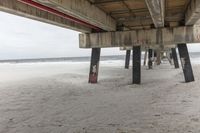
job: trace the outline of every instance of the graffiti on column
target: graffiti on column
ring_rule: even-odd
[[[185,68],[185,58],[181,58],[180,60],[181,60],[182,67]]]
[[[95,65],[93,66],[92,67],[92,73],[94,77],[97,73],[97,66]]]
[[[97,65],[93,65],[91,69],[92,69],[91,72],[90,77],[89,78],[91,79],[89,79],[90,83],[96,83],[97,81]]]

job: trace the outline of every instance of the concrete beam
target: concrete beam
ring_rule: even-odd
[[[96,26],[104,30],[109,31],[115,31],[116,29],[116,23],[114,19],[109,15],[108,15],[97,7],[89,2],[88,0],[33,0],[47,6],[51,7],[57,10],[65,13],[69,15],[82,20],[86,22]]]
[[[183,43],[200,43],[200,26],[194,26],[196,27],[190,26],[182,26],[184,27],[164,28],[145,30],[138,30],[126,31],[106,32],[98,33],[84,34],[80,34],[79,38],[80,48],[94,48],[115,47],[121,47],[140,46],[138,45],[152,47],[157,46],[159,47],[161,44],[165,46],[166,45],[176,44]]]
[[[153,21],[156,28],[164,27],[164,22],[165,6],[165,0],[145,0],[147,6],[151,15]]]
[[[190,5],[189,5],[185,14],[185,25],[193,25],[197,23],[197,22],[200,18],[200,1],[198,0],[191,0]]]
[[[22,3],[15,0],[0,0],[0,11],[2,11],[16,15],[28,18],[35,20],[41,21],[42,22],[52,24],[61,27],[67,28],[81,32],[90,32],[91,30],[91,29],[84,26],[79,25],[73,22],[67,20],[63,18],[47,12],[41,10],[27,5]]]

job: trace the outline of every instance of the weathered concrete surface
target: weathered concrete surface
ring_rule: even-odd
[[[190,4],[187,9],[187,11],[185,15],[185,24],[188,25],[193,25],[197,23],[197,22],[200,18],[200,0],[191,0]]]
[[[47,12],[41,10],[22,3],[15,0],[0,0],[0,10],[6,12],[16,15],[18,15],[24,17],[29,18],[40,21],[51,24],[66,28],[82,32],[90,32],[91,30],[91,29],[84,26],[82,26],[73,22],[67,20],[63,18]]]
[[[194,26],[182,26],[184,27],[164,28],[157,29],[141,30],[124,31],[112,32],[96,33],[86,34],[80,34],[79,38],[80,48],[95,48],[102,47],[100,48],[107,47],[119,47],[136,46],[140,45],[147,46],[153,46],[168,45],[182,43],[199,43],[200,41],[200,27],[198,26],[192,27]]]
[[[35,1],[45,5],[47,5],[54,8],[59,11],[61,11],[72,16],[80,19],[98,27],[103,29],[107,31],[115,31],[116,29],[116,23],[114,19],[98,8],[94,5],[93,5],[86,0],[50,0],[46,1],[42,0],[33,0]]]
[[[165,0],[145,0],[147,6],[151,15],[153,21],[156,28],[163,27],[164,27],[164,22],[165,6]]]

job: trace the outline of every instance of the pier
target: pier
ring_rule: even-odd
[[[200,43],[200,26],[198,25],[200,16],[200,1],[196,0],[178,0],[174,1],[170,0],[143,0],[139,1],[133,0],[81,0],[79,1],[73,0],[0,0],[0,10],[17,15],[40,21],[51,24],[81,32],[79,36],[80,48],[84,48],[91,49],[91,63],[89,75],[89,83],[98,83],[98,76],[100,57],[100,51],[108,47],[117,47],[132,48],[133,54],[133,71],[132,76],[133,80],[133,84],[140,84],[141,62],[140,56],[142,51],[148,51],[148,63],[149,69],[153,69],[152,60],[152,56],[157,58],[157,64],[160,64],[161,52],[171,51],[172,56],[175,68],[179,68],[178,60],[176,50],[178,48],[179,53],[185,79],[185,82],[189,82],[194,81],[193,72],[187,48],[187,43]],[[126,54],[125,68],[129,69],[130,52],[130,48]]]

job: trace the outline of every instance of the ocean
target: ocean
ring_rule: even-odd
[[[49,62],[88,62],[90,61],[90,57],[88,56],[86,57],[66,57],[50,58],[41,58],[25,59],[14,59],[0,60],[0,63],[32,63]],[[110,61],[125,60],[125,55],[114,55],[110,56],[101,56],[101,61]],[[190,55],[191,62],[196,64],[200,64],[200,52],[191,52]],[[142,61],[144,57],[144,54],[142,54]]]

